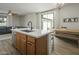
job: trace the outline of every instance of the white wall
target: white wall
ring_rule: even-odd
[[[8,15],[7,20],[7,26],[20,26],[21,25],[20,22],[20,16],[18,15]]]
[[[37,13],[37,19],[36,23],[37,27],[35,28],[40,29],[41,29],[41,14],[39,13]]]
[[[34,29],[35,28],[37,27],[36,23],[37,25],[37,14],[35,13],[30,13],[32,14],[28,14],[22,17],[21,20],[21,26],[25,26],[28,27],[28,25],[27,25],[29,21],[32,21],[32,25]]]
[[[20,17],[20,26],[24,26],[24,17],[26,16],[23,15],[21,16]]]
[[[72,17],[78,17],[79,19],[79,4],[72,4],[74,5],[70,5],[63,7],[60,11],[60,27],[63,26],[68,28],[69,29],[75,29],[73,28],[78,29],[79,29],[79,21],[77,22],[73,22],[69,23],[71,22],[67,23],[63,22],[63,18],[70,18],[68,17],[72,18],[70,17],[74,18]]]
[[[12,16],[11,15],[7,15],[7,26],[12,26]]]
[[[59,28],[60,26],[61,21],[60,20],[60,10],[59,9],[55,9],[54,11],[53,9],[54,15],[54,26],[55,28]]]
[[[14,26],[20,26],[20,16],[19,15],[15,15],[12,17],[13,23],[12,21],[13,25]]]

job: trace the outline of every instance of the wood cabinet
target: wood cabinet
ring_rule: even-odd
[[[34,38],[30,36],[28,36],[27,43],[27,54],[30,55],[35,55],[35,38]]]
[[[21,43],[20,41],[21,47],[21,52],[22,54],[26,54],[26,35],[21,34]]]
[[[35,55],[35,44],[31,43],[32,42],[27,42],[27,55]]]
[[[22,54],[26,54],[26,35],[20,33],[16,33],[16,47]]]
[[[19,33],[16,33],[16,47],[19,51],[21,47],[20,42],[21,42],[20,39],[21,38]]]
[[[16,47],[22,54],[33,55],[42,55],[40,54],[45,55],[48,53],[47,50],[47,36],[44,36],[40,38],[36,38],[26,35],[20,33],[16,33]]]
[[[41,37],[37,39],[36,40],[36,54],[39,55],[47,55],[48,54],[47,43],[47,36],[42,36],[44,37]]]

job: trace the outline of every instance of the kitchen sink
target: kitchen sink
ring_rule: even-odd
[[[22,30],[20,31],[29,32],[34,32],[31,30]]]

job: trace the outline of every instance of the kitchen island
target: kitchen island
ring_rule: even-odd
[[[45,55],[50,54],[51,51],[49,50],[51,49],[50,46],[51,43],[50,42],[51,38],[49,36],[51,35],[49,34],[53,32],[53,30],[44,30],[34,29],[31,31],[24,31],[27,30],[31,30],[28,28],[23,28],[21,29],[12,29],[13,43],[18,51],[19,51],[23,54],[28,55]]]

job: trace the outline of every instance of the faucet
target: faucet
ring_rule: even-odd
[[[28,27],[30,23],[30,27],[32,31],[32,22],[30,20],[28,23]]]

